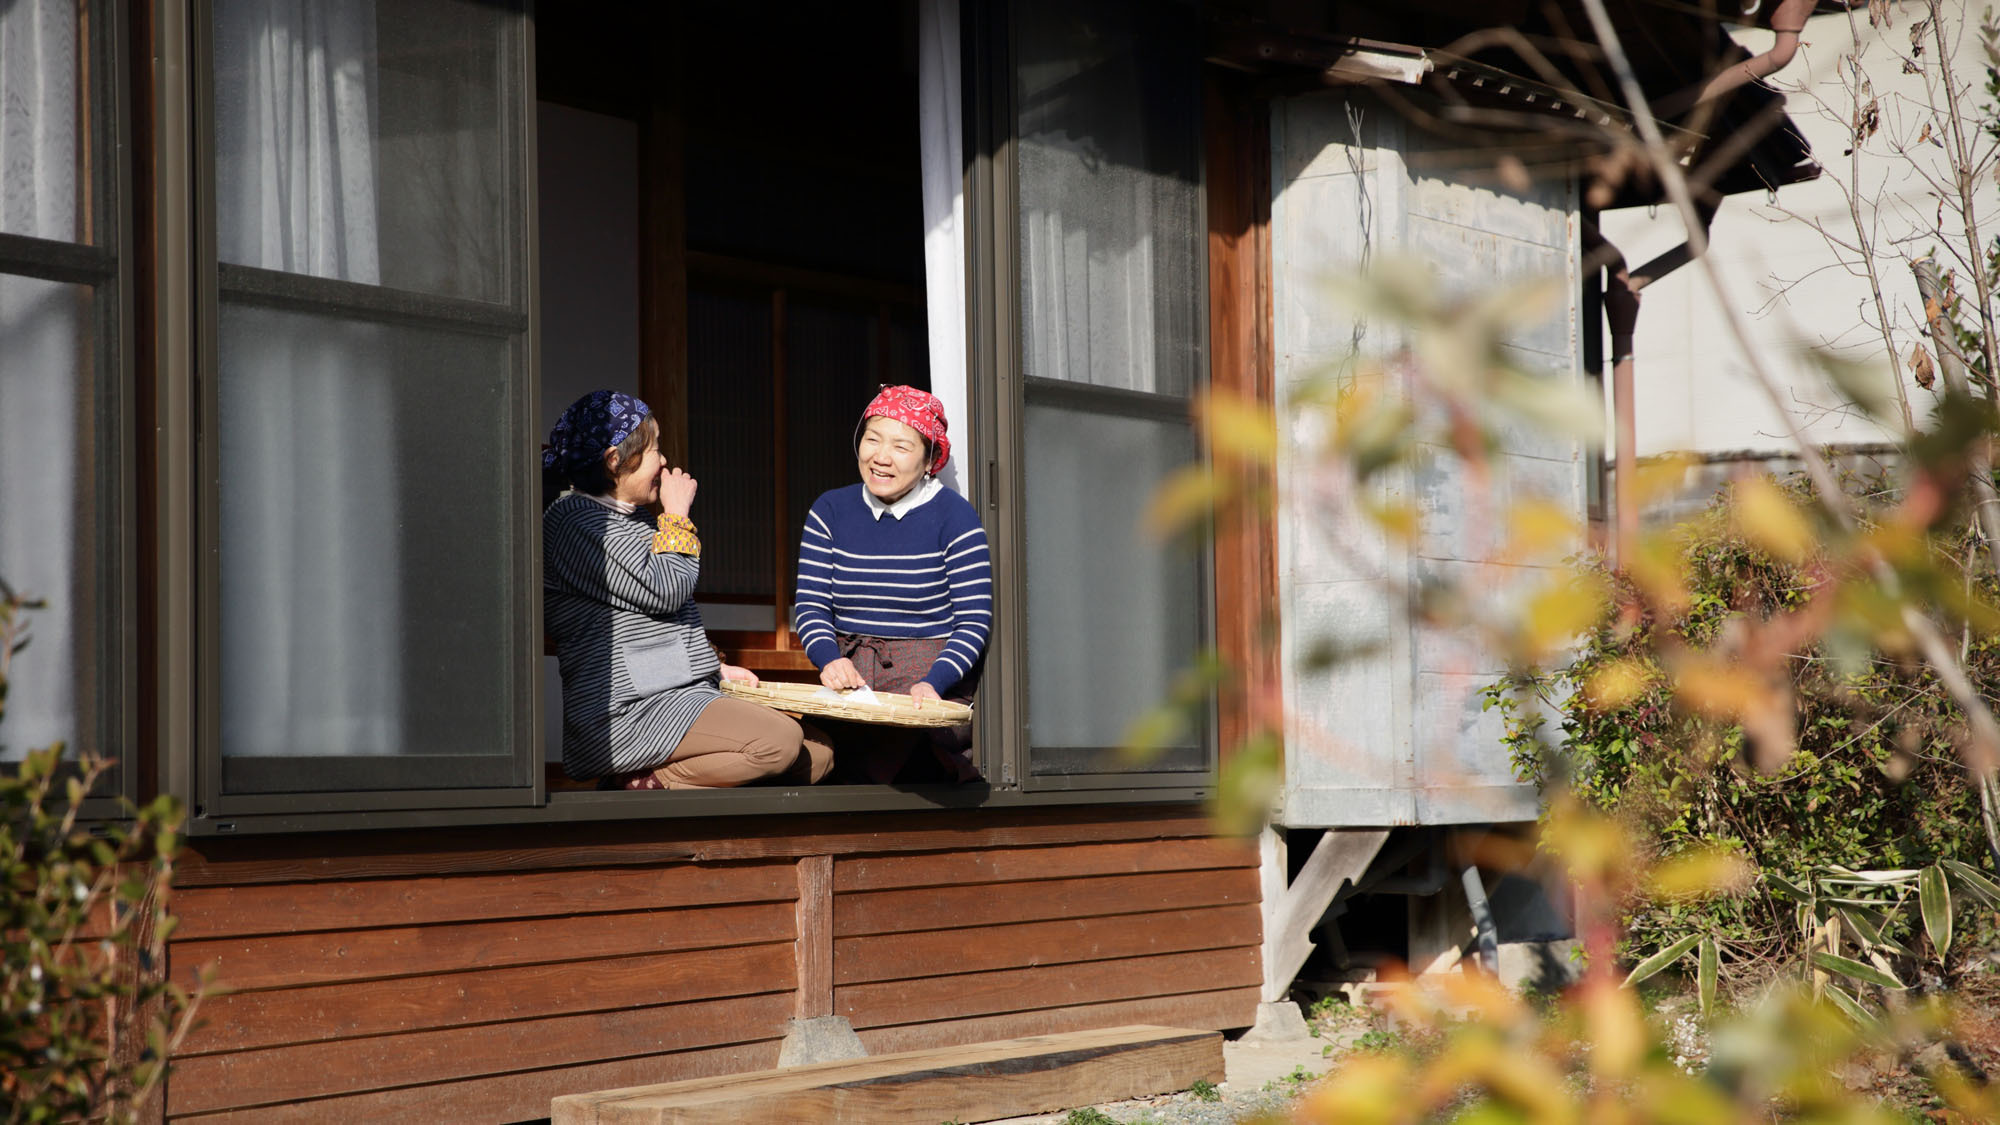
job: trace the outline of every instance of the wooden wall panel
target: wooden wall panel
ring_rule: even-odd
[[[438,1030],[200,1056],[180,1061],[170,1109],[176,1113],[203,1113],[226,1108],[284,1104],[330,1095],[384,1089],[636,1056],[648,1056],[728,1044],[749,1029],[781,1028],[793,1005],[789,991],[762,995],[511,1022],[499,1025]]]
[[[439,1122],[516,1122],[549,1117],[551,1099],[560,1095],[746,1072],[774,1067],[780,1047],[776,1038],[734,1046],[618,1060],[577,1067],[528,1071],[456,1082],[419,1085],[286,1104],[177,1117],[190,1125],[324,1125],[335,1122],[366,1122],[370,1125],[435,1125]]]
[[[999,969],[1103,960],[1228,947],[1257,947],[1262,925],[1256,904],[1227,907],[1120,915],[1109,918],[1070,919],[983,927],[977,931],[937,930],[846,938],[834,942],[835,985],[845,985]]]
[[[567,870],[478,877],[452,876],[226,887],[199,887],[176,893],[177,939],[481,920],[505,917],[549,917],[681,905],[790,900],[797,894],[790,864],[682,865],[600,870],[583,880]]]
[[[1057,879],[1015,883],[940,887],[852,893],[835,897],[835,937],[1003,924],[1026,920],[1078,917],[1253,903],[1259,898],[1254,869],[1155,873],[1110,877]]]
[[[848,1014],[874,1051],[1143,1022],[1227,1029],[1252,1022],[1259,975],[1256,859],[1240,842],[1211,840],[1198,810],[1049,809],[999,814],[971,826],[945,817],[810,817],[734,824],[733,838],[688,839],[685,824],[581,826],[574,847],[520,847],[520,830],[320,837],[321,856],[306,855],[299,840],[271,841],[260,857],[231,841],[188,863],[195,876],[174,902],[185,920],[168,947],[168,972],[185,983],[205,964],[234,992],[209,999],[168,1083],[166,1113],[176,1121],[415,1120],[511,1121],[546,1115],[553,1095],[772,1067],[787,1017],[808,1010]],[[813,888],[812,931],[798,924],[802,884]]]
[[[205,1025],[189,1033],[182,1053],[192,1054],[547,1016],[793,988],[793,949],[787,943],[626,958],[591,960],[224,995],[204,1003]]]
[[[1140,998],[1165,993],[1260,985],[1261,970],[1256,949],[1238,948],[1107,961],[1085,962],[836,987],[834,1008],[857,1029]]]
[[[174,978],[185,987],[192,987],[201,968],[212,967],[218,981],[238,991],[507,966],[785,941],[793,938],[793,909],[787,901],[445,925],[401,926],[288,935],[263,935],[177,942],[174,948]]]
[[[1153,872],[1257,866],[1258,858],[1254,844],[1231,839],[1195,838],[1170,840],[989,849],[908,855],[858,856],[837,864],[835,892],[955,885],[1125,873]]]

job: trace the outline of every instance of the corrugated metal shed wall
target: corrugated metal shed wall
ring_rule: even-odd
[[[1361,90],[1320,93],[1278,101],[1272,110],[1273,200],[1271,224],[1277,405],[1289,453],[1280,469],[1279,572],[1288,739],[1282,822],[1293,828],[1529,820],[1536,814],[1535,792],[1513,780],[1495,713],[1481,713],[1479,692],[1501,672],[1498,660],[1462,632],[1417,626],[1402,606],[1400,589],[1433,576],[1464,580],[1498,598],[1533,574],[1493,563],[1504,527],[1497,517],[1506,500],[1539,493],[1583,513],[1583,451],[1577,442],[1524,431],[1508,433],[1485,496],[1474,495],[1461,463],[1445,448],[1425,447],[1416,468],[1397,474],[1384,487],[1398,499],[1415,500],[1423,514],[1423,531],[1409,547],[1387,542],[1372,527],[1335,518],[1308,456],[1318,438],[1291,405],[1313,379],[1351,372],[1356,352],[1379,354],[1397,344],[1397,326],[1357,321],[1325,288],[1328,277],[1353,275],[1370,261],[1409,256],[1428,262],[1448,291],[1466,291],[1553,276],[1564,279],[1567,301],[1512,342],[1523,362],[1560,380],[1581,378],[1577,317],[1580,288],[1575,181],[1541,182],[1525,195],[1467,183],[1452,174],[1414,171],[1437,146]],[[1307,667],[1309,654],[1329,644],[1350,655],[1327,670]]]

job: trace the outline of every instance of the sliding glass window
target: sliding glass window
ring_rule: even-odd
[[[1189,414],[1192,397],[1205,382],[1206,245],[1201,158],[1200,13],[1194,4],[1091,0],[1020,0],[1014,10],[1015,197],[1022,396],[1020,438],[1026,660],[1026,789],[1201,785],[1214,763],[1212,725],[1205,715],[1188,724],[1157,754],[1135,757],[1119,753],[1133,722],[1168,700],[1177,676],[1193,665],[1211,635],[1207,553],[1155,542],[1138,526],[1154,492],[1172,471],[1201,457]]]
[[[515,4],[459,0],[213,0],[204,9],[206,291],[204,535],[213,561],[205,576],[203,809],[208,814],[525,803],[533,799],[540,764],[533,751],[540,627],[530,319],[530,59],[525,13]]]
[[[122,51],[109,4],[61,0],[10,0],[0,4],[0,582],[44,607],[24,614],[26,646],[11,656],[0,649],[7,687],[0,727],[0,763],[18,762],[27,751],[62,743],[71,757],[84,753],[124,760],[134,751],[130,465],[130,394],[124,204]]]

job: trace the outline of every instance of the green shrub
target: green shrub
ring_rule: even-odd
[[[0,778],[0,1121],[129,1120],[159,1085],[174,1040],[188,1028],[195,1000],[166,978],[159,960],[172,924],[166,905],[183,813],[173,799],[162,797],[114,822],[83,824],[77,814],[85,795],[109,766],[102,761],[64,762],[61,745],[32,752]],[[23,615],[33,605],[0,583],[0,717],[4,717],[6,660],[25,647]]]
[[[1734,534],[1723,498],[1682,526],[1673,545],[1688,594],[1684,610],[1670,620],[1647,615],[1609,621],[1587,636],[1573,662],[1550,673],[1493,685],[1486,704],[1502,711],[1517,774],[1538,783],[1565,782],[1577,799],[1622,821],[1655,860],[1716,848],[1740,855],[1759,871],[1795,880],[1825,864],[1861,869],[1919,868],[1949,858],[1989,872],[1993,866],[1981,833],[1979,798],[1957,753],[1962,714],[1926,664],[1891,658],[1835,633],[1787,661],[1797,717],[1797,751],[1768,776],[1750,767],[1742,728],[1692,713],[1675,703],[1671,676],[1656,673],[1629,698],[1608,706],[1585,690],[1600,670],[1632,660],[1657,669],[1655,653],[1683,646],[1694,652],[1731,644],[1735,619],[1761,620],[1802,608],[1826,576],[1823,560],[1781,563]],[[1757,977],[1803,956],[1793,904],[1755,887],[1698,901],[1640,894],[1625,904],[1626,954],[1636,958],[1694,932],[1716,936],[1725,978]],[[1965,569],[1964,560],[1978,558],[1973,538],[1964,528],[1929,540],[1935,558],[1991,603],[2000,592],[1989,574]],[[1989,699],[2000,692],[2000,640],[1968,631],[1963,638],[1966,671]],[[1891,494],[1881,479],[1852,478],[1847,487],[1863,501]],[[1992,936],[1989,917],[1975,920],[1964,946]]]

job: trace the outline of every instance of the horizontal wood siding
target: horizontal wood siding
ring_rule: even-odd
[[[793,1004],[796,876],[792,862],[690,864],[190,887],[175,898],[182,921],[169,946],[168,972],[184,985],[208,971],[225,992],[203,1002],[200,1025],[182,1043],[165,1107],[171,1118],[240,1114],[259,1120],[437,1120],[442,1105],[452,1120],[517,1120],[545,1115],[554,1094],[601,1088],[607,1074],[647,1082],[770,1064]]]
[[[958,850],[925,854],[842,858],[835,862],[834,1012],[848,1018],[871,1051],[902,1050],[1139,1022],[1219,1029],[1251,1024],[1261,975],[1256,853],[1241,842],[1189,839]]]
[[[1250,1024],[1257,998],[1259,923],[1254,849],[1211,838],[1198,810],[1049,809],[971,818],[881,816],[782,818],[728,825],[732,835],[695,839],[684,822],[580,827],[568,848],[520,845],[523,832],[377,833],[270,841],[203,841],[185,857],[166,971],[190,987],[206,967],[227,992],[207,999],[167,1084],[166,1115],[190,1122],[362,1120],[504,1122],[547,1116],[552,1096],[774,1067],[788,1018],[813,1009],[847,1016],[875,1053],[1144,1022],[1218,1029]],[[805,872],[831,891],[831,922],[801,942],[799,891]]]

